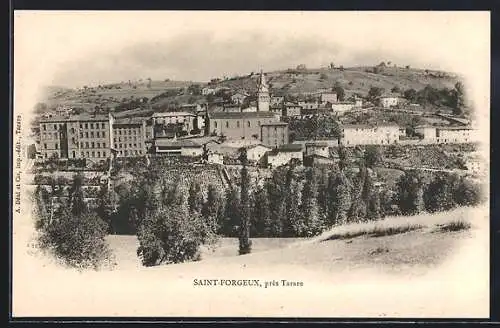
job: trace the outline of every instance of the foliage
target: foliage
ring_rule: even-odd
[[[240,202],[241,210],[240,214],[241,218],[240,219],[241,221],[239,229],[239,254],[242,255],[247,254],[251,252],[250,227],[251,214],[250,209],[250,180],[247,167],[248,162],[246,148],[241,149],[240,160],[242,165],[241,174],[241,181]]]
[[[369,101],[373,102],[383,94],[384,90],[383,88],[377,87],[371,87],[368,92],[368,96],[367,97]]]
[[[398,204],[399,208],[404,215],[410,215],[417,214],[423,211],[424,207],[423,193],[423,189],[424,181],[422,175],[416,171],[411,170],[405,172],[405,174],[401,176],[397,183],[398,193]]]
[[[365,164],[367,167],[372,168],[378,165],[382,160],[382,151],[380,147],[376,145],[369,145],[365,147],[365,149],[364,156],[363,156]]]

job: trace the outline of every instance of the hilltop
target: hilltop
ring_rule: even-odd
[[[241,90],[251,93],[256,91],[259,75],[256,71],[245,75],[215,79],[208,83],[185,81],[171,81],[167,79],[163,81],[140,80],[100,85],[96,87],[86,87],[75,89],[71,89],[60,87],[47,87],[47,98],[43,101],[46,105],[38,108],[40,112],[63,105],[80,108],[84,111],[93,111],[97,108],[104,111],[113,110],[117,107],[140,107],[144,104],[155,110],[163,110],[172,109],[182,104],[207,102],[207,97],[200,94],[199,89],[206,86],[214,88],[228,88],[234,91]],[[402,92],[408,89],[420,90],[429,85],[435,88],[452,88],[459,79],[457,75],[450,73],[403,67],[377,65],[373,67],[364,67],[305,69],[294,69],[266,72],[267,80],[272,94],[278,95],[307,93],[323,89],[328,90],[339,84],[344,88],[346,98],[352,95],[366,96],[371,87],[379,87],[388,92],[395,87]],[[201,88],[189,87],[195,84]]]

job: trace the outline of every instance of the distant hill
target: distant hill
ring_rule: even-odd
[[[387,66],[379,66],[373,67],[354,67],[342,69],[337,68],[305,69],[301,70],[293,69],[269,72],[266,75],[272,94],[280,95],[288,93],[297,94],[311,92],[321,89],[331,89],[338,83],[344,88],[346,97],[356,94],[365,97],[371,87],[380,87],[389,93],[394,86],[403,91],[412,88],[418,91],[428,85],[438,88],[452,88],[460,77],[450,73],[410,68]],[[128,103],[136,99],[147,97],[152,108],[156,110],[163,110],[167,108],[185,103],[198,103],[207,101],[205,96],[191,94],[187,89],[191,84],[197,84],[201,87],[207,86],[207,83],[184,81],[156,81],[141,80],[137,81],[110,84],[89,88],[70,89],[61,87],[47,87],[48,95],[45,102],[48,109],[61,105],[67,105],[81,108],[85,111],[93,111],[97,106],[105,110],[112,110],[121,104]],[[213,87],[227,87],[233,90],[244,90],[251,93],[256,92],[259,76],[258,72],[229,78],[209,84]]]

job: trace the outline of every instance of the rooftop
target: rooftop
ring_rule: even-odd
[[[285,122],[272,122],[270,123],[262,123],[261,126],[286,126],[289,124]]]
[[[152,117],[166,117],[183,116],[194,116],[194,114],[192,113],[187,112],[183,111],[178,111],[180,112],[157,112],[153,113]]]
[[[349,129],[356,128],[367,129],[381,127],[394,127],[399,129],[399,127],[397,124],[385,123],[380,123],[378,124],[343,124],[342,127],[345,128]]]
[[[84,114],[69,116],[56,116],[44,118],[41,118],[40,121],[41,123],[46,122],[66,122],[87,121],[106,121],[110,120],[108,115],[101,115],[103,114],[98,115],[88,114],[86,113]]]
[[[117,125],[124,124],[136,124],[140,125],[144,123],[143,122],[147,120],[149,118],[137,117],[132,117],[128,118],[119,118],[114,120],[114,125],[117,124]]]
[[[271,112],[213,112],[208,114],[211,119],[230,119],[251,118],[274,118],[275,114]]]
[[[169,147],[202,147],[201,145],[191,140],[187,139],[181,139],[181,140],[162,138],[158,138],[154,141],[156,146]]]

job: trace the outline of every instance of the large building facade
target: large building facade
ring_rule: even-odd
[[[208,133],[212,135],[223,135],[230,139],[245,139],[249,140],[253,139],[260,140],[261,125],[265,123],[274,123],[279,122],[279,117],[273,113],[269,112],[215,112],[209,114]]]
[[[43,118],[40,122],[40,148],[42,159],[48,159],[54,157],[64,159],[79,159],[84,158],[94,162],[99,162],[111,156],[110,150],[113,131],[112,126],[114,120],[111,115],[80,115],[73,117],[57,117]]]
[[[394,144],[399,141],[399,126],[395,125],[366,125],[361,124],[357,125],[344,125],[342,131],[342,136],[339,143],[345,146],[368,145],[372,144],[383,145]]]
[[[138,118],[129,118],[125,119],[115,119],[113,126],[113,147],[118,157],[131,157],[146,155],[147,128],[146,123],[146,119]]]

